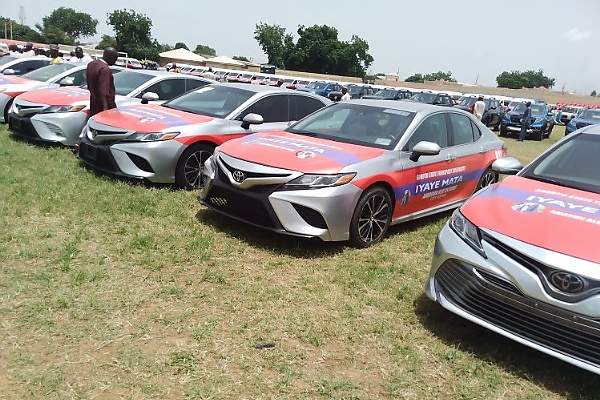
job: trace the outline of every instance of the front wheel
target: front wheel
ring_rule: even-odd
[[[391,198],[389,193],[383,188],[379,186],[374,186],[365,191],[359,200],[353,214],[350,226],[350,241],[354,246],[363,248],[368,247],[380,241],[383,237],[390,225],[393,209]]]
[[[175,176],[176,185],[178,188],[190,190],[199,188],[202,179],[201,175],[204,167],[204,163],[212,154],[214,150],[214,146],[202,143],[193,145],[184,151],[177,164]]]
[[[487,168],[482,175],[477,185],[476,190],[477,191],[492,184],[497,182],[498,180],[498,176],[491,168]]]

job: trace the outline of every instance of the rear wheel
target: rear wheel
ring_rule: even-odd
[[[389,193],[383,188],[379,186],[374,186],[365,191],[359,200],[353,214],[350,226],[350,241],[354,246],[364,248],[372,245],[380,241],[383,237],[390,225],[393,209],[391,198]]]
[[[492,184],[497,182],[498,180],[498,176],[491,168],[487,168],[482,175],[477,185],[476,190],[477,191]]]
[[[200,185],[202,171],[204,167],[204,163],[212,154],[214,150],[214,146],[202,143],[193,145],[184,151],[177,164],[175,178],[177,187],[180,188],[190,190],[198,188]]]

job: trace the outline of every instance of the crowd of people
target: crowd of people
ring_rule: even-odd
[[[16,44],[12,44],[8,45],[8,51],[4,51],[0,50],[0,56],[7,55],[38,56],[43,57],[47,57],[52,59],[51,63],[60,63],[64,61],[87,63],[92,61],[92,57],[84,51],[82,47],[78,46],[69,52],[61,51],[59,45],[55,44],[50,44],[48,48],[34,47],[32,43],[28,42],[23,47]]]

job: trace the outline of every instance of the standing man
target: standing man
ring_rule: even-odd
[[[109,67],[115,64],[118,54],[114,48],[110,47],[104,50],[102,59],[93,60],[87,64],[87,84],[90,95],[90,117],[102,111],[114,108],[116,108],[115,97],[115,91],[113,75]]]
[[[33,51],[33,45],[31,42],[27,42],[23,51],[23,54],[30,56],[35,56],[36,54],[34,49]]]
[[[83,52],[83,48],[79,46],[76,46],[74,50],[74,55],[68,60],[71,62],[75,62],[88,63],[92,61],[92,58],[88,55]]]
[[[55,44],[51,44],[49,47],[50,51],[50,56],[51,60],[50,64],[57,64],[62,63],[62,60],[59,55],[59,45]]]
[[[349,94],[347,89],[346,87],[342,87],[342,95],[340,99],[340,101],[347,101],[351,99],[351,95]]]
[[[519,141],[523,142],[524,138],[525,138],[526,132],[530,125],[531,114],[531,110],[530,108],[531,102],[527,101],[525,104],[526,107],[521,121],[521,129],[518,140]]]
[[[485,102],[483,101],[484,97],[483,96],[479,96],[477,101],[475,103],[473,112],[476,118],[481,121],[485,110]]]

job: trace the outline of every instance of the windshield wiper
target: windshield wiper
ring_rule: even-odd
[[[534,180],[546,183],[548,183],[563,187],[567,187],[574,188],[574,186],[566,184],[565,182],[555,179],[541,176],[531,175],[524,175],[524,177]]]
[[[315,137],[319,135],[319,133],[310,131],[306,131],[290,129],[288,132],[300,135],[310,136],[311,137]]]

